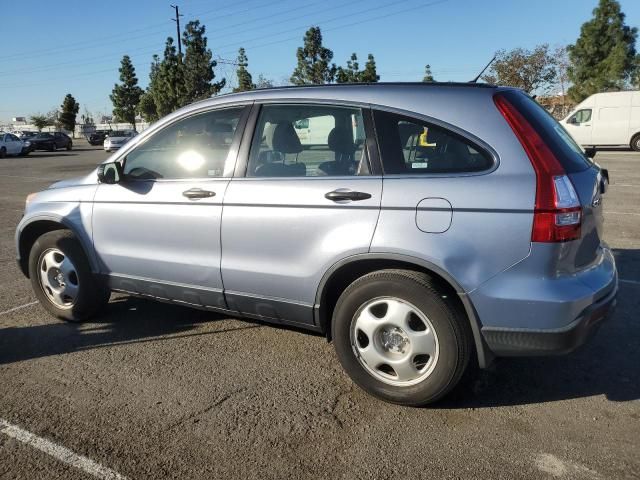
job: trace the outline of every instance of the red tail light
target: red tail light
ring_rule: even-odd
[[[536,174],[536,194],[534,210],[534,217],[531,240],[535,242],[561,242],[573,240],[580,238],[581,232],[581,219],[582,213],[579,200],[574,188],[564,169],[556,157],[533,127],[519,111],[503,95],[495,94],[494,99],[496,106],[516,135],[530,160]]]

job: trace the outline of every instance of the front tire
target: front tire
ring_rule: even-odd
[[[457,304],[426,274],[405,270],[381,270],[366,275],[353,282],[341,295],[335,307],[332,322],[333,341],[340,363],[356,384],[372,395],[393,403],[410,406],[423,406],[440,400],[457,385],[466,369],[473,349],[470,328],[466,317]]]
[[[73,233],[68,230],[56,230],[44,234],[36,240],[30,252],[29,259],[29,274],[33,289],[41,305],[50,313],[58,318],[73,322],[78,322],[86,320],[93,316],[107,304],[110,296],[110,290],[91,271],[88,260],[80,243]]]
[[[640,133],[635,135],[634,135],[631,140],[630,145],[631,149],[635,151],[640,151]]]
[[[6,149],[5,147],[1,147],[0,150],[0,158],[5,158],[6,156]]]
[[[68,151],[71,151],[72,149],[72,142],[69,142],[66,147],[67,152]]]

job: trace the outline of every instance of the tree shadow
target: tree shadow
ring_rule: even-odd
[[[453,395],[438,404],[438,408],[480,408],[541,403],[601,395],[612,401],[623,402],[640,399],[640,324],[637,313],[640,309],[640,285],[629,282],[619,282],[618,307],[612,316],[576,351],[566,356],[546,357],[511,358],[498,360],[492,369],[480,372],[476,378],[471,380]],[[613,249],[621,278],[640,283],[640,249]]]
[[[136,297],[120,297],[110,302],[104,314],[92,322],[81,324],[60,321],[43,325],[20,327],[11,327],[0,329],[0,365],[44,357],[115,345],[156,341],[169,341],[175,338],[204,335],[212,335],[231,331],[258,328],[259,324],[249,323],[245,326],[202,332],[195,331],[203,324],[219,321],[225,317],[212,312],[157,302]]]

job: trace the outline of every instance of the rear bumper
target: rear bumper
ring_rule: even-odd
[[[603,244],[599,249],[597,260],[587,268],[578,272],[562,274],[555,269],[556,264],[548,260],[558,257],[550,246],[536,245],[528,258],[499,274],[467,295],[474,307],[481,325],[480,330],[488,349],[496,356],[524,356],[560,354],[570,352],[585,342],[591,332],[608,316],[615,306],[618,287],[618,280],[614,257],[608,247]]]
[[[572,322],[565,327],[554,329],[516,329],[493,327],[482,327],[482,333],[487,344],[494,354],[498,356],[529,356],[563,354],[568,353],[585,343],[590,334],[606,319],[610,316],[616,306],[617,286],[604,298],[588,307]]]

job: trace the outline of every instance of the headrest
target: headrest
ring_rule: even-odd
[[[352,138],[351,132],[341,129],[333,128],[328,136],[328,145],[329,149],[337,153],[346,154],[353,154],[357,150]]]
[[[299,137],[298,137],[292,124],[287,122],[278,124],[275,129],[273,135],[273,150],[283,153],[300,153],[303,149]]]

